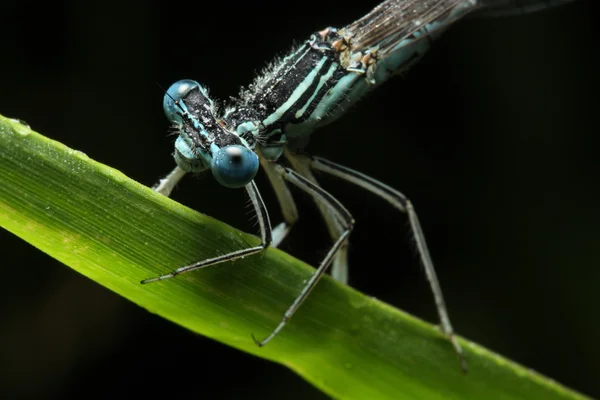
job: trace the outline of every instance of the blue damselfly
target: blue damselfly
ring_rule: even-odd
[[[340,202],[320,187],[312,173],[318,171],[357,185],[381,197],[397,209],[407,214],[418,252],[433,293],[443,332],[451,342],[460,358],[462,367],[466,369],[462,348],[455,338],[442,293],[417,215],[412,204],[403,194],[376,180],[358,172],[318,157],[310,157],[302,152],[307,139],[315,130],[335,120],[364,95],[391,77],[408,69],[424,55],[431,45],[448,27],[460,19],[471,14],[507,15],[533,11],[564,3],[569,0],[540,1],[527,0],[387,0],[357,21],[340,29],[330,27],[316,33],[286,56],[274,62],[234,99],[224,107],[218,107],[203,86],[192,80],[181,80],[168,89],[163,102],[165,113],[178,137],[175,144],[175,159],[178,166],[154,188],[167,196],[187,172],[195,173],[210,170],[217,181],[228,188],[245,187],[257,214],[262,244],[184,266],[164,275],[142,281],[146,283],[167,279],[188,272],[260,252],[269,246],[278,246],[287,235],[298,218],[296,206],[287,185],[289,183],[310,194],[318,205],[334,244],[295,300],[284,314],[278,326],[263,340],[255,340],[259,346],[265,345],[281,331],[331,264],[333,278],[347,283],[347,241],[354,224],[352,216]],[[263,167],[274,189],[282,209],[284,222],[272,229],[267,211],[254,181],[259,165]],[[281,166],[277,161],[284,156],[291,167]]]

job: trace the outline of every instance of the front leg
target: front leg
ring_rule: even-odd
[[[175,186],[179,183],[186,173],[186,172],[178,166],[164,178],[159,180],[159,182],[152,187],[153,190],[167,197],[170,197],[170,195]]]
[[[218,264],[234,260],[258,253],[269,247],[272,241],[272,231],[267,210],[254,181],[251,181],[246,187],[247,192],[254,208],[260,228],[261,239],[261,243],[257,246],[234,251],[211,258],[199,261],[192,264],[181,267],[162,275],[142,280],[141,285],[173,278],[179,275]]]

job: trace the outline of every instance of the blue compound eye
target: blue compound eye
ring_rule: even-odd
[[[187,112],[185,105],[181,101],[191,90],[199,87],[200,86],[198,82],[191,80],[180,80],[169,87],[163,99],[163,110],[168,120],[173,123],[181,123],[182,121],[181,115],[183,111],[182,108]]]
[[[258,170],[259,162],[257,155],[253,152],[242,146],[238,145],[232,145],[221,148],[213,154],[211,168],[213,175],[217,181],[225,187],[234,188],[242,187],[249,183],[255,176]]]

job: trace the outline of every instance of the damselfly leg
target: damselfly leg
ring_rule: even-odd
[[[272,239],[272,231],[268,214],[266,208],[254,181],[250,181],[245,187],[253,205],[255,210],[260,228],[261,238],[261,243],[257,246],[239,250],[216,257],[204,260],[182,267],[176,269],[169,273],[152,278],[142,280],[141,283],[144,284],[164,280],[189,272],[225,262],[232,261],[236,259],[260,252],[271,245]]]
[[[349,275],[348,270],[348,261],[349,239],[343,243],[333,261],[331,272],[331,276],[336,280],[344,284],[348,284]],[[314,184],[319,185],[311,170],[310,163],[310,158],[305,156],[301,156],[297,153],[289,150],[289,148],[285,150],[284,154],[294,170]],[[334,216],[331,212],[327,204],[322,203],[315,198],[316,205],[322,216],[325,222],[331,238],[334,240],[342,234],[344,228]]]
[[[281,209],[284,220],[273,229],[273,247],[278,247],[289,233],[295,223],[298,219],[298,212],[293,197],[282,176],[276,167],[275,163],[261,156],[259,157],[261,165],[267,176],[273,188]],[[260,156],[261,154],[260,149],[256,149]]]
[[[326,205],[333,217],[337,219],[339,224],[344,227],[343,232],[336,239],[332,246],[313,274],[308,280],[297,297],[286,311],[277,327],[266,337],[262,340],[258,340],[253,337],[258,346],[264,346],[269,342],[282,330],[293,315],[308,296],[325,272],[344,243],[345,243],[353,228],[354,221],[351,215],[341,203],[320,187],[289,168],[285,168],[277,164],[271,164],[275,171],[286,181],[294,185],[310,195],[319,203]]]
[[[282,211],[284,222],[280,223],[273,231],[273,247],[278,247],[279,245],[288,234],[298,218],[298,212],[293,197],[282,176],[277,170],[275,163],[267,160],[261,156],[261,165],[266,173],[273,188]],[[332,265],[331,276],[338,281],[344,284],[348,283],[347,253],[348,251],[348,239],[342,245],[336,254]],[[345,228],[334,215],[330,211],[330,207],[320,202],[318,197],[312,196],[328,228],[331,238],[335,241],[343,232]],[[318,183],[311,172],[309,166],[299,162],[300,160],[292,157],[292,153],[286,150],[285,153],[293,169],[299,174],[313,183],[318,186]]]
[[[186,172],[177,165],[165,178],[159,180],[159,182],[152,187],[152,191],[153,190],[169,198],[171,193],[175,187],[181,180],[185,176]]]
[[[436,307],[440,320],[442,330],[452,344],[459,358],[462,370],[467,371],[467,365],[463,355],[463,350],[460,344],[456,339],[439,282],[425,239],[419,220],[413,205],[402,193],[366,175],[335,163],[318,157],[311,158],[305,155],[296,155],[295,157],[300,158],[313,169],[342,179],[363,188],[385,200],[400,211],[407,214],[412,232],[418,252],[433,294]]]

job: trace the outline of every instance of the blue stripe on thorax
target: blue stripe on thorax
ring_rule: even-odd
[[[286,122],[285,120],[281,121],[282,117],[294,106],[295,106],[299,99],[310,89],[314,82],[318,82],[317,78],[321,69],[325,64],[328,59],[326,57],[322,57],[318,63],[310,71],[306,76],[295,88],[286,101],[265,119],[261,123],[267,128],[271,125],[277,123],[281,124]]]

